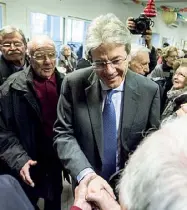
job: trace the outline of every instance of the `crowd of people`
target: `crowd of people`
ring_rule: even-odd
[[[174,46],[170,46],[166,42],[162,48],[157,49],[152,45],[150,29],[144,36],[145,46],[132,44],[130,32],[135,26],[130,17],[125,24],[112,14],[106,14],[98,17],[93,20],[88,29],[85,47],[85,59],[78,60],[76,55],[68,45],[62,45],[58,61],[54,41],[46,35],[39,35],[34,37],[27,43],[23,31],[13,26],[5,26],[0,31],[0,161],[0,183],[1,195],[0,202],[1,210],[25,209],[29,210],[38,209],[37,203],[40,198],[44,198],[44,210],[61,210],[61,195],[63,188],[62,172],[65,179],[71,183],[75,194],[74,204],[70,210],[89,210],[93,209],[106,210],[156,210],[171,210],[175,209],[182,210],[186,208],[186,164],[187,152],[185,147],[187,134],[185,128],[187,108],[187,58]],[[57,66],[64,68],[66,74],[59,72]],[[15,198],[10,202],[5,202],[9,196]]]

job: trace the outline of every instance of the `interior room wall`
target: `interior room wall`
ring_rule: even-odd
[[[29,15],[30,11],[35,12],[45,13],[51,15],[55,15],[65,17],[69,16],[81,18],[91,20],[97,16],[101,14],[112,13],[116,14],[119,18],[123,19],[124,14],[126,9],[124,5],[121,0],[64,0],[9,0],[2,0],[0,1],[6,3],[6,24],[11,24],[21,28],[25,32],[28,37],[29,35]]]
[[[2,3],[6,3],[6,24],[10,24],[15,25],[23,30],[28,38],[30,34],[29,23],[29,16],[30,12],[37,12],[66,17],[69,16],[76,17],[84,19],[91,20],[95,17],[101,14],[105,14],[111,12],[117,15],[121,20],[125,21],[129,16],[138,17],[141,12],[143,11],[143,7],[141,5],[131,4],[125,4],[120,0],[59,0],[14,0],[0,0]],[[182,39],[187,41],[187,35],[186,37],[187,29],[187,24],[183,25],[182,24],[177,28],[170,28],[164,24],[159,14],[155,19],[154,17],[155,25],[152,31],[160,34],[159,44],[157,45],[161,45],[162,37],[171,38],[174,42],[179,43]],[[137,40],[137,36],[133,36],[132,38],[134,42]]]

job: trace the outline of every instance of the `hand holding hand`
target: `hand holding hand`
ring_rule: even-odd
[[[30,176],[30,172],[29,170],[31,166],[35,166],[37,163],[37,161],[29,160],[22,168],[20,171],[20,175],[22,179],[24,182],[32,187],[36,186],[35,185],[33,181]]]
[[[95,178],[92,178],[88,185],[88,194],[94,193],[99,194],[100,194],[101,190],[103,190],[103,189],[107,191],[110,196],[114,199],[116,199],[116,198],[112,189],[108,183],[103,178],[98,175],[96,175]]]
[[[86,198],[88,200],[86,201],[92,202],[97,206],[99,210],[119,210],[121,209],[119,204],[114,200],[106,190],[102,189],[100,192],[100,194],[96,193],[92,193],[88,194]]]
[[[84,179],[80,181],[79,185],[76,187],[75,191],[75,195],[74,206],[76,206],[82,209],[87,210],[91,210],[92,208],[91,206],[86,200],[87,191],[89,182],[96,176],[92,176],[96,174],[90,173],[92,174],[88,174]]]

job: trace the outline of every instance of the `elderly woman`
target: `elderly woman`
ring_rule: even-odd
[[[77,56],[71,49],[69,45],[66,45],[62,47],[60,51],[60,55],[58,63],[59,68],[60,67],[64,67],[66,69],[66,73],[69,73],[75,70],[76,69],[77,61]]]
[[[167,97],[167,92],[171,89],[172,85],[173,69],[173,65],[176,60],[178,57],[178,52],[176,47],[169,46],[165,48],[163,48],[162,53],[162,64],[158,64],[152,72],[147,76],[158,83],[160,87],[161,99],[161,113],[163,110],[163,106],[164,108]]]
[[[180,111],[181,105],[187,103],[187,59],[185,58],[181,59],[180,58],[180,63],[178,62],[175,63],[175,66],[178,65],[178,67],[175,73],[174,72],[173,80],[172,78],[173,85],[170,91],[168,91],[167,96],[167,100],[166,107],[162,115],[162,120],[163,120],[169,117],[170,118],[172,118],[178,115],[180,115]]]

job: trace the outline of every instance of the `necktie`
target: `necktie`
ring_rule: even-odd
[[[113,173],[115,173],[116,169],[116,159],[117,143],[117,139],[116,120],[116,116],[115,109],[114,105],[112,101],[112,96],[115,91],[116,90],[108,90],[104,106],[103,113],[103,125],[104,153],[102,164],[102,177],[106,180],[108,180]]]

